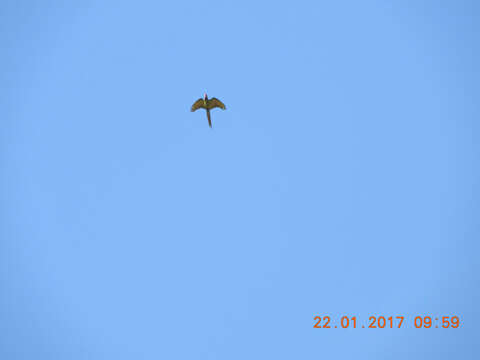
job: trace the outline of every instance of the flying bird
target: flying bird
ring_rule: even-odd
[[[210,115],[210,110],[217,107],[222,109],[223,110],[227,109],[221,101],[214,97],[210,99],[208,99],[208,97],[206,93],[205,93],[203,98],[198,99],[192,106],[191,109],[192,113],[193,112],[201,108],[206,109],[207,117],[210,128],[212,128],[211,116]]]

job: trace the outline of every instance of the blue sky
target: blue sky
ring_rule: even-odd
[[[479,7],[475,1],[408,1],[391,4],[381,1],[319,1],[99,2],[11,1],[0,4],[0,39],[3,49],[0,61],[0,119],[0,359],[301,359],[325,357],[340,359],[478,359],[480,246],[479,193]],[[406,316],[402,329],[313,329],[316,315],[330,316],[335,325],[343,315],[356,316],[360,326],[371,316]],[[437,317],[458,315],[462,321],[459,329],[416,329],[412,322],[417,315]],[[211,130],[203,112],[190,113],[190,105],[205,92],[224,101],[228,111],[213,110]]]

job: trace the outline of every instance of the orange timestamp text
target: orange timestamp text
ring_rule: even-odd
[[[405,321],[405,316],[371,316],[363,320],[363,321],[355,316],[343,316],[336,319],[329,316],[315,316],[313,328],[382,328],[402,328],[406,324],[418,329],[421,328],[456,328],[460,327],[460,318],[457,316],[417,316],[413,318],[413,321]]]

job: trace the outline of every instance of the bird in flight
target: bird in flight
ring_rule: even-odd
[[[191,109],[192,113],[193,112],[201,108],[206,109],[207,117],[210,128],[212,127],[211,117],[210,114],[210,110],[217,107],[222,109],[223,110],[227,109],[221,101],[214,97],[210,99],[208,99],[208,97],[206,93],[205,93],[203,98],[198,99],[192,106]]]

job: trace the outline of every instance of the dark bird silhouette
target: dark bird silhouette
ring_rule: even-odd
[[[198,99],[192,106],[191,109],[192,113],[193,112],[201,108],[206,109],[207,117],[210,128],[212,127],[211,117],[210,114],[210,110],[217,107],[223,109],[221,110],[226,110],[225,106],[221,101],[214,97],[210,99],[208,99],[208,97],[206,93],[205,93],[203,98]]]

